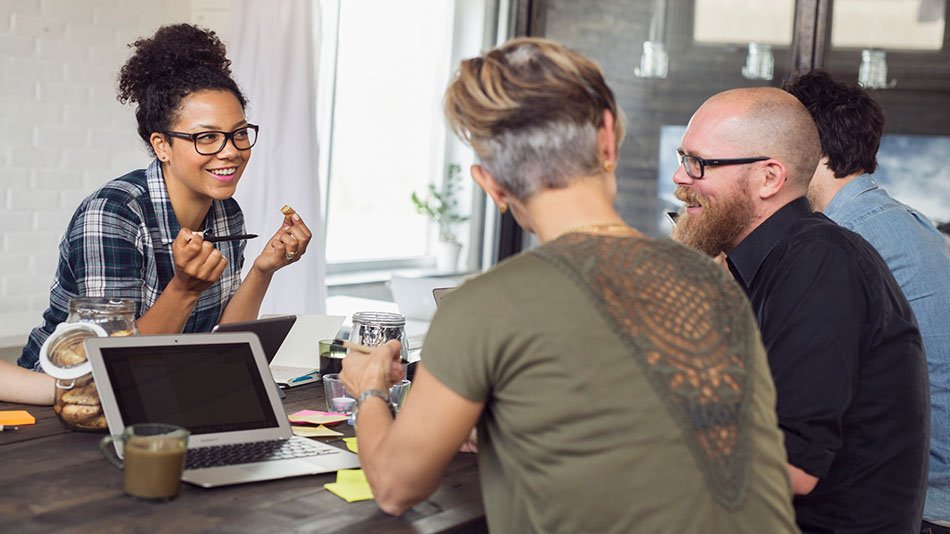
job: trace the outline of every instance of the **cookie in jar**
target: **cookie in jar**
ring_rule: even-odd
[[[55,392],[53,410],[64,426],[73,430],[88,431],[104,431],[108,428],[93,380],[91,365],[88,361],[83,343],[87,337],[107,336],[106,332],[98,325],[79,323],[61,323],[41,347],[40,362],[43,371],[55,379]]]

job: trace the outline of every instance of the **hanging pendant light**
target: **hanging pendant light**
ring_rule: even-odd
[[[888,69],[886,59],[886,53],[883,49],[862,49],[862,61],[859,69],[858,82],[861,87],[868,89],[882,89],[891,88],[896,85],[896,80],[887,81]]]
[[[745,64],[741,70],[742,75],[746,78],[752,80],[772,80],[774,71],[774,58],[770,45],[752,42],[748,46],[748,52]]]
[[[651,21],[649,32],[649,39],[643,43],[639,67],[634,69],[634,73],[637,77],[659,79],[665,79],[668,74],[669,59],[663,39],[663,33],[665,26],[666,0],[656,0],[655,8]]]
[[[643,50],[641,55],[640,66],[634,69],[635,75],[642,78],[646,78],[665,79],[668,74],[668,57],[664,43],[656,41],[645,41],[643,44]]]

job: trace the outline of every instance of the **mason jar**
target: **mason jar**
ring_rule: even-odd
[[[349,341],[366,346],[377,346],[394,339],[399,340],[401,344],[400,360],[405,363],[408,359],[408,341],[405,329],[406,319],[404,315],[398,313],[367,311],[354,313],[352,317],[352,329]]]

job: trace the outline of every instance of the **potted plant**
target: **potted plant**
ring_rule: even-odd
[[[458,259],[462,246],[458,241],[454,229],[456,224],[467,221],[469,217],[459,213],[457,195],[462,191],[461,174],[461,167],[455,163],[448,165],[448,172],[440,190],[435,184],[429,184],[426,197],[422,198],[414,191],[411,196],[411,200],[418,213],[426,216],[429,220],[437,225],[439,230],[439,241],[436,251],[436,267],[441,271],[451,271],[457,268]]]

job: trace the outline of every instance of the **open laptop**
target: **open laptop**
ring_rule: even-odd
[[[194,334],[155,336],[87,338],[85,345],[110,431],[114,435],[122,434],[126,426],[138,423],[167,423],[179,425],[190,431],[187,460],[182,480],[199,486],[210,487],[331,472],[360,466],[358,457],[350,452],[322,443],[294,436],[257,337],[250,333]],[[121,442],[115,441],[116,451],[122,457]]]
[[[392,275],[388,285],[400,313],[410,320],[430,321],[436,310],[436,304],[433,299],[432,290],[436,288],[452,285],[454,281],[443,278],[414,278]]]
[[[267,363],[272,362],[276,355],[281,345],[287,336],[296,320],[296,315],[283,315],[254,320],[220,324],[214,327],[212,331],[220,333],[241,332],[252,332],[257,335],[262,347]]]
[[[442,277],[428,277],[414,278],[392,275],[388,285],[399,313],[403,314],[407,318],[406,328],[410,351],[420,348],[424,342],[425,333],[436,310],[436,301],[433,297],[433,290],[458,283],[457,279]]]

